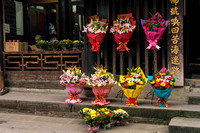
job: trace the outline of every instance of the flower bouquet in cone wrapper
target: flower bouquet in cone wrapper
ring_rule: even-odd
[[[148,76],[148,80],[152,87],[155,93],[158,98],[158,102],[156,104],[157,106],[162,107],[168,107],[169,105],[167,104],[167,100],[168,98],[171,94],[171,92],[177,79],[175,76],[174,78],[172,74],[170,74],[170,72],[164,67],[158,72],[157,72],[152,76]]]
[[[127,68],[128,72],[127,71],[127,75],[123,76],[125,75],[120,75],[119,84],[124,92],[125,96],[129,99],[128,100],[126,105],[129,106],[134,106],[138,107],[137,102],[137,97],[140,95],[144,88],[147,82],[147,78],[145,78],[145,76],[141,68],[139,67],[135,67],[137,68],[132,67],[131,69],[129,68]]]
[[[100,44],[103,43],[106,33],[108,29],[108,23],[106,23],[107,19],[102,19],[100,20],[98,15],[93,15],[95,16],[90,16],[89,21],[90,23],[85,26],[84,27],[83,33],[84,32],[86,32],[88,38],[90,43],[92,44],[92,48],[90,49],[94,52],[96,52],[100,51]]]
[[[70,96],[65,102],[70,103],[79,103],[83,101],[78,97],[78,93],[79,95],[83,90],[84,85],[85,85],[88,78],[89,77],[84,74],[86,73],[82,73],[80,69],[75,66],[73,67],[68,67],[67,70],[68,71],[64,71],[63,69],[63,73],[60,77],[60,83],[61,85],[65,85],[67,91]]]
[[[141,24],[143,28],[146,35],[147,40],[149,43],[149,47],[148,45],[147,49],[160,49],[160,46],[158,46],[158,42],[162,39],[162,36],[167,27],[169,20],[164,20],[162,16],[158,12],[154,15],[150,14],[153,16],[150,19],[146,20],[141,19]]]
[[[116,82],[113,74],[112,74],[108,72],[107,71],[107,70],[103,68],[103,66],[100,67],[102,68],[93,68],[96,70],[95,73],[96,74],[91,74],[91,77],[88,79],[87,84],[92,87],[93,92],[96,97],[96,99],[91,103],[95,105],[100,105],[100,106],[111,103],[105,99],[108,95],[110,93],[111,89]]]
[[[127,47],[127,43],[128,44],[133,33],[136,27],[136,21],[133,21],[132,13],[128,13],[130,14],[122,14],[118,15],[118,16],[117,20],[113,21],[113,26],[111,26],[110,32],[114,34],[113,35],[115,39],[115,40],[119,46],[116,49],[119,51],[125,51],[129,52],[131,50]]]
[[[119,126],[123,125],[128,124],[128,122],[124,120],[126,119],[130,116],[129,115],[125,110],[121,109],[116,109],[118,110],[113,110],[114,114],[114,119],[113,124],[115,125],[119,125]]]

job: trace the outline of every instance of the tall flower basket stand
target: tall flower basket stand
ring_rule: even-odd
[[[92,87],[93,93],[94,93],[96,98],[92,103],[93,105],[97,105],[101,106],[105,105],[110,104],[110,101],[106,101],[106,98],[110,92],[112,87],[114,86],[102,86],[100,87]]]
[[[84,85],[76,85],[72,86],[70,85],[66,85],[66,90],[70,96],[70,97],[65,100],[66,103],[81,103],[82,101],[79,97],[78,95],[82,93]]]

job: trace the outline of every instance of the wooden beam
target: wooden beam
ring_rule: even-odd
[[[53,3],[57,3],[59,1],[57,0],[28,0],[28,3],[31,4],[42,4]]]

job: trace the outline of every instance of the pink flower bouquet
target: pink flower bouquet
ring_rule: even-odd
[[[100,105],[100,106],[111,103],[105,99],[108,94],[110,93],[111,89],[116,82],[113,74],[109,73],[104,69],[103,68],[103,67],[99,68],[94,68],[96,71],[94,75],[93,73],[87,82],[88,85],[92,87],[93,93],[95,94],[96,98],[97,99],[93,101],[92,104],[96,105]]]
[[[99,20],[99,16],[97,15],[93,16],[90,16],[90,20],[89,21],[90,23],[85,26],[84,27],[83,33],[84,32],[86,32],[90,43],[92,44],[92,46],[91,50],[95,52],[99,51],[100,49],[100,44],[103,43],[106,33],[108,29],[108,23],[106,23],[107,19],[101,19],[101,21]]]
[[[162,39],[162,36],[168,24],[169,20],[164,20],[162,16],[158,12],[154,15],[152,15],[152,17],[150,19],[146,20],[141,19],[141,24],[143,28],[146,35],[147,40],[149,43],[149,47],[148,45],[147,49],[160,49],[160,46],[158,46],[158,42]]]
[[[88,78],[85,74],[85,73],[82,74],[80,69],[75,66],[70,68],[68,68],[67,71],[64,71],[63,69],[63,73],[60,77],[60,83],[61,85],[65,85],[67,91],[70,96],[65,102],[70,103],[79,103],[83,101],[78,97],[78,93],[79,95],[83,90],[84,85],[85,85]]]

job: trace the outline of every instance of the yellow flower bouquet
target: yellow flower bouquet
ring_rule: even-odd
[[[137,97],[140,95],[144,88],[146,84],[148,79],[145,76],[142,69],[139,67],[135,67],[137,68],[131,67],[133,68],[127,68],[127,75],[123,76],[125,75],[120,75],[119,84],[124,92],[124,94],[128,99],[127,104],[125,105],[130,106],[134,106],[138,107],[137,102]]]

